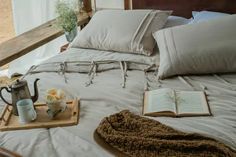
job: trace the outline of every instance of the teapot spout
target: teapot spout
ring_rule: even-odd
[[[34,96],[31,96],[32,101],[35,102],[38,100],[38,96],[39,96],[37,83],[40,79],[37,78],[34,83]]]

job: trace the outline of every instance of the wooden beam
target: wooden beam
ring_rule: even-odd
[[[132,0],[124,0],[124,9],[127,10],[131,10],[132,8]]]
[[[87,12],[91,12],[92,10],[92,5],[91,0],[84,0],[84,10]]]
[[[49,21],[31,30],[0,44],[0,66],[2,66],[22,56],[39,47],[43,45],[64,34],[64,31],[56,26],[56,19]],[[78,26],[83,26],[89,22],[90,18],[90,16],[86,13],[85,13],[78,16]]]
[[[15,153],[15,152],[10,151],[4,148],[0,148],[0,156],[3,157],[22,157],[20,155]]]

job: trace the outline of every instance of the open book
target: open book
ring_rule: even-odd
[[[175,117],[192,116],[210,116],[211,114],[205,93],[201,91],[176,91],[172,89],[166,88],[161,88],[163,89],[159,89],[145,92],[144,97],[143,115],[152,116],[171,116]]]

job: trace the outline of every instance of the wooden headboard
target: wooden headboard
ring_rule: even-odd
[[[214,11],[223,12],[227,13],[234,14],[236,13],[236,0],[132,0],[132,8],[135,9],[150,9],[169,10],[174,10],[173,15],[183,16],[188,18],[192,16],[192,11],[199,11],[203,10]]]

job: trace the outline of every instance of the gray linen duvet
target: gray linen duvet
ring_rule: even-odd
[[[155,77],[155,73],[150,72],[146,75],[141,69],[146,69],[158,61],[158,54],[151,57],[125,54],[119,55],[114,53],[94,50],[74,49],[70,50],[47,61],[45,63],[75,61],[92,61],[105,60],[128,61],[139,63],[137,68],[128,68],[127,75],[125,83],[125,88],[122,87],[124,76],[122,70],[115,65],[111,68],[104,67],[105,71],[97,71],[90,85],[85,84],[90,80],[87,73],[72,72],[68,73],[60,71],[61,67],[55,64],[44,64],[40,70],[40,66],[35,69],[35,73],[29,74],[25,77],[29,82],[29,86],[32,87],[32,83],[35,78],[40,78],[39,87],[40,97],[39,101],[43,101],[46,90],[50,88],[59,88],[64,90],[67,94],[67,98],[70,99],[77,97],[81,97],[80,123],[76,126],[58,128],[25,130],[17,131],[0,132],[0,146],[15,151],[25,157],[52,157],[99,156],[113,156],[103,149],[94,141],[93,136],[94,131],[103,117],[127,109],[137,114],[141,114],[144,88],[153,89],[164,87],[169,87],[182,90],[205,90],[213,116],[209,117],[170,118],[165,117],[152,118],[181,131],[199,133],[206,136],[212,137],[224,143],[234,149],[236,148],[236,75],[211,75],[199,76],[177,77],[160,81]],[[4,108],[2,101],[0,108]],[[66,68],[69,72],[70,65]],[[58,73],[49,71],[55,71],[58,70]],[[46,68],[48,72],[43,72]],[[74,68],[76,64],[70,67]]]

